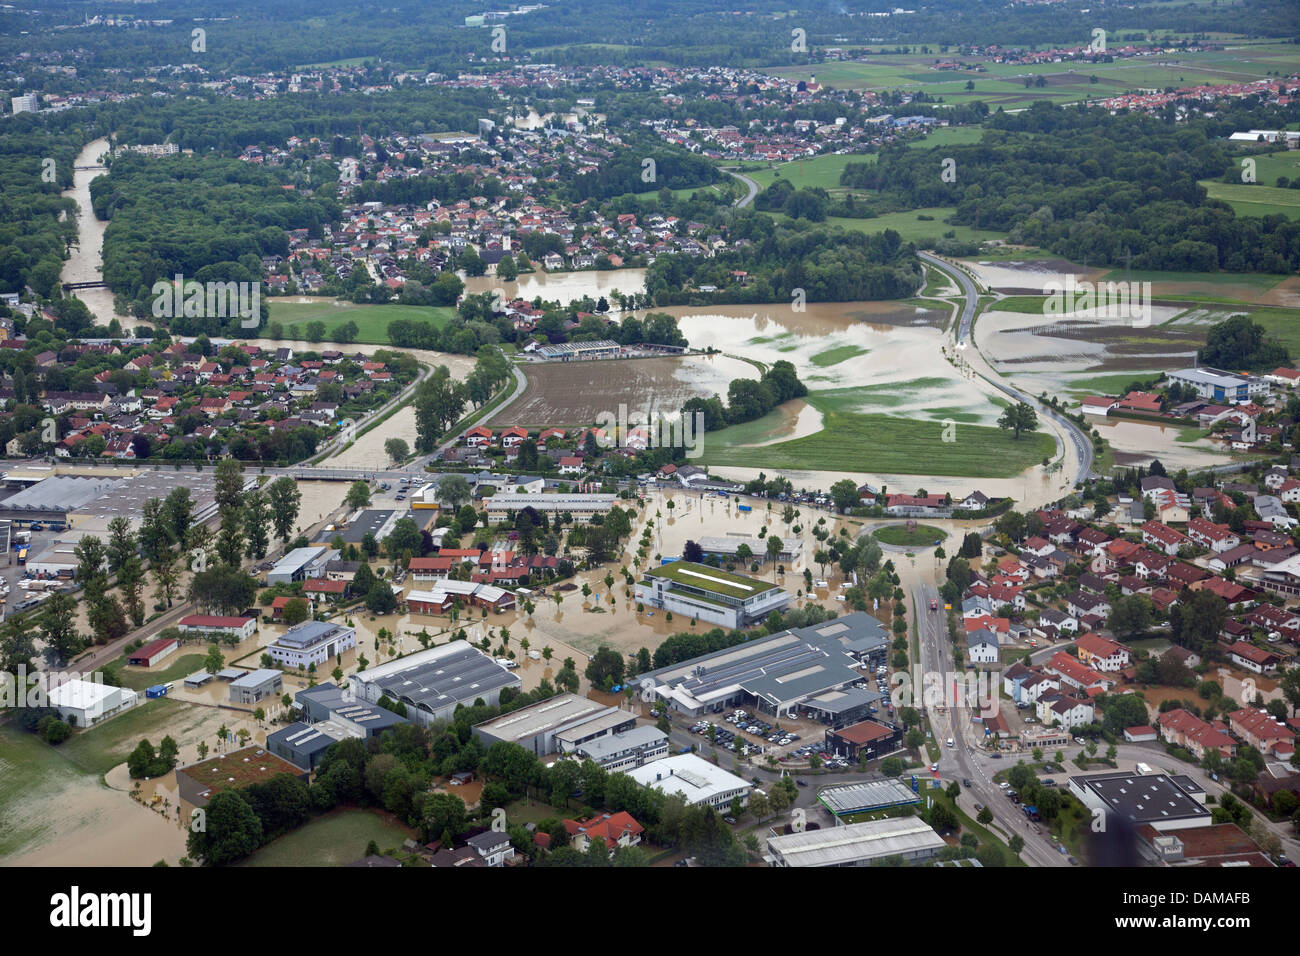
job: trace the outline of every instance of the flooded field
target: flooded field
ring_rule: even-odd
[[[1043,293],[1048,282],[1064,283],[1066,275],[1072,275],[1079,281],[1094,281],[1109,272],[1110,268],[1087,268],[1063,259],[1015,261],[962,260],[961,264],[974,274],[981,284],[1000,292]]]
[[[1224,445],[1201,438],[1193,442],[1179,442],[1182,429],[1141,422],[1087,416],[1088,420],[1112,447],[1116,463],[1121,466],[1146,465],[1157,457],[1170,472],[1183,468],[1190,470],[1226,463],[1233,460]]]
[[[521,397],[493,416],[489,424],[504,425],[577,427],[593,424],[602,411],[618,415],[620,403],[627,406],[629,412],[653,407],[674,414],[689,397],[725,396],[730,382],[737,378],[758,376],[757,370],[749,364],[725,355],[692,356],[529,364],[525,369],[528,385]]]
[[[594,270],[548,273],[540,270],[520,275],[516,281],[505,281],[489,276],[465,278],[465,294],[477,294],[502,289],[507,299],[519,297],[530,301],[539,296],[544,300],[567,304],[571,301],[585,297],[596,299],[616,291],[628,295],[645,291],[645,269],[627,268],[601,271]]]

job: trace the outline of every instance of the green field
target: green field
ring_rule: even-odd
[[[886,544],[920,549],[933,547],[947,536],[942,530],[926,525],[918,525],[910,531],[905,524],[896,524],[876,529],[872,534],[876,539]]]
[[[193,653],[181,655],[167,666],[154,669],[122,667],[116,668],[121,685],[137,691],[142,691],[156,684],[178,681],[202,669],[206,653]]]
[[[441,327],[455,314],[452,307],[418,307],[414,306],[355,304],[332,300],[301,303],[285,298],[271,298],[269,322],[278,322],[283,325],[285,339],[302,341],[306,340],[307,324],[316,321],[323,322],[326,329],[325,342],[330,341],[331,334],[337,327],[347,321],[355,322],[359,331],[355,341],[364,344],[389,345],[387,327],[392,320],[403,319],[426,321]]]
[[[1268,181],[1261,177],[1257,184],[1227,184],[1215,181],[1201,181],[1210,198],[1227,202],[1238,216],[1263,216],[1280,214],[1292,219],[1300,219],[1300,189],[1280,188],[1263,184]]]
[[[907,143],[909,148],[935,148],[953,145],[967,145],[981,142],[984,130],[980,127],[972,126],[958,126],[956,127],[941,127],[921,139],[912,140]]]
[[[905,242],[915,242],[919,244],[936,241],[951,231],[955,238],[964,241],[981,241],[991,239],[1006,239],[1006,233],[982,229],[977,231],[966,225],[948,225],[943,221],[954,213],[954,207],[930,207],[902,212],[890,213],[867,219],[855,219],[828,217],[827,223],[866,233],[875,233],[890,229],[897,231]],[[929,221],[918,219],[922,215],[932,217]]]
[[[875,153],[842,155],[828,154],[776,165],[768,168],[760,168],[745,174],[764,189],[772,185],[778,176],[788,181],[797,188],[822,188],[829,191],[840,189],[840,176],[847,163],[875,163]]]
[[[369,841],[374,841],[381,852],[400,847],[406,839],[417,837],[414,831],[388,820],[379,813],[355,809],[337,810],[311,821],[292,833],[282,836],[253,854],[239,866],[294,867],[344,866],[363,858]]]
[[[958,427],[954,442],[943,442],[944,425],[937,421],[923,421],[876,413],[826,412],[813,392],[808,401],[825,412],[822,430],[812,435],[760,447],[739,447],[725,431],[711,434],[704,440],[704,460],[711,465],[772,469],[801,470],[813,467],[827,471],[887,473],[986,478],[1013,476],[1055,453],[1055,440],[1043,431],[1014,440],[1009,433],[995,427],[968,424]]]

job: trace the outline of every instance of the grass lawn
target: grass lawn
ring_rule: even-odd
[[[909,148],[933,148],[954,145],[967,145],[981,142],[984,130],[980,127],[972,126],[944,127],[937,129],[922,139],[912,140],[907,143]]]
[[[143,738],[148,738],[155,748],[174,726],[177,719],[193,706],[163,698],[143,702],[133,709],[104,721],[85,731],[78,731],[56,749],[60,754],[86,773],[101,776],[125,760]]]
[[[886,544],[918,548],[931,548],[948,536],[940,529],[925,525],[919,525],[909,531],[905,524],[897,524],[876,529],[872,534],[878,540]]]
[[[779,177],[788,181],[796,188],[821,188],[831,191],[840,189],[840,177],[845,166],[850,163],[874,163],[877,157],[874,153],[841,155],[827,154],[775,165],[769,168],[763,168],[745,174],[763,188],[768,188]],[[859,189],[854,192],[865,192]]]
[[[308,322],[319,321],[326,327],[325,342],[329,341],[334,329],[348,321],[355,322],[359,331],[355,342],[366,344],[390,345],[387,330],[388,324],[395,319],[405,319],[425,321],[441,327],[455,314],[452,307],[423,307],[396,305],[353,304],[338,300],[303,303],[292,301],[292,297],[270,299],[270,321],[283,324],[285,338],[305,342]]]
[[[957,428],[955,442],[943,442],[943,423],[936,421],[921,421],[876,413],[852,413],[827,411],[819,433],[766,446],[742,448],[718,440],[724,433],[716,433],[705,440],[705,461],[711,465],[799,470],[814,466],[831,471],[957,476],[979,478],[1010,477],[1054,454],[1055,440],[1043,431],[1014,440],[1010,433],[994,427],[967,424]],[[808,400],[822,410],[814,392]]]
[[[202,668],[206,654],[192,653],[179,656],[167,666],[154,669],[120,666],[115,669],[122,685],[140,692],[156,684],[179,681]]]
[[[405,839],[418,837],[415,832],[395,822],[390,822],[386,815],[359,809],[346,809],[333,812],[313,820],[297,830],[280,837],[238,865],[284,867],[344,866],[363,857],[368,843],[373,840],[381,851],[400,847]]]
[[[994,301],[990,307],[991,311],[1032,314],[1044,314],[1044,307],[1047,300],[1047,296],[1027,296],[1010,296]]]
[[[65,788],[83,779],[77,768],[61,757],[58,751],[33,734],[29,734],[10,723],[0,727],[0,859],[16,853],[38,840],[49,827],[49,823],[24,826],[22,822],[30,819],[32,814],[24,811],[33,799],[51,799]]]
[[[1298,314],[1296,310],[1280,308],[1259,308],[1250,310],[1250,317],[1260,325],[1275,339],[1288,348],[1293,358],[1300,353],[1300,323],[1297,319]]]

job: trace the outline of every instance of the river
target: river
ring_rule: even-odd
[[[79,237],[61,271],[61,281],[66,282],[102,282],[103,246],[106,223],[97,219],[93,211],[90,193],[90,183],[97,177],[104,174],[102,170],[77,170],[74,174],[74,187],[62,193],[64,197],[71,198],[77,203],[78,231]],[[116,316],[125,328],[150,324],[115,312],[112,292],[106,288],[79,290],[75,296],[83,301],[94,316],[97,324],[106,326]],[[74,160],[77,166],[98,165],[110,149],[107,138],[99,138],[87,144]]]

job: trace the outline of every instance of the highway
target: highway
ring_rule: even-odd
[[[1077,461],[1075,483],[1080,484],[1093,475],[1093,446],[1090,437],[1075,423],[1038,400],[1004,383],[986,364],[973,339],[972,332],[973,322],[978,309],[979,293],[973,281],[965,271],[938,257],[918,250],[918,257],[954,280],[962,291],[964,298],[955,336],[957,347],[962,350],[973,372],[988,384],[1017,401],[1029,404],[1056,423],[1059,443],[1069,441]]]

